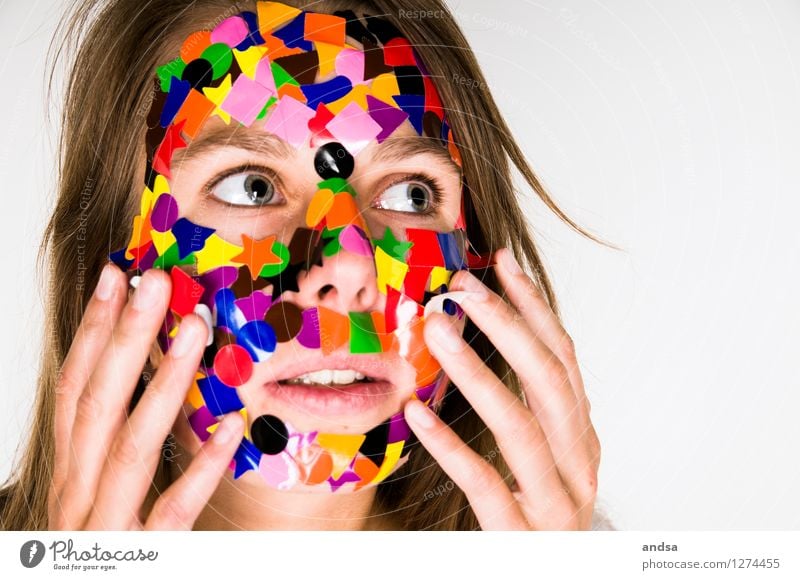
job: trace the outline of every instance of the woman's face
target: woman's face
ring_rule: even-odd
[[[182,317],[194,312],[208,320],[210,336],[204,359],[187,400],[193,410],[188,422],[203,441],[224,412],[243,412],[248,426],[234,461],[235,478],[259,475],[274,488],[319,491],[355,490],[378,483],[404,463],[412,435],[401,414],[409,398],[419,398],[433,406],[440,401],[447,381],[421,339],[425,305],[445,291],[452,272],[466,267],[459,158],[436,94],[410,46],[393,29],[370,20],[361,32],[353,15],[318,15],[267,2],[258,4],[258,12],[229,17],[209,33],[191,35],[181,50],[181,58],[158,70],[163,92],[153,105],[158,145],[147,152],[151,172],[130,244],[114,260],[136,271],[162,267],[173,277],[173,298],[159,346],[166,351]],[[352,31],[363,33],[361,43],[350,38]]]

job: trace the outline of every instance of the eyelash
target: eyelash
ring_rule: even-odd
[[[436,178],[422,173],[409,173],[401,176],[383,187],[381,193],[394,186],[404,182],[420,182],[430,189],[432,196],[430,207],[425,212],[414,214],[426,218],[434,217],[442,202],[444,195],[442,187]],[[211,195],[214,187],[228,177],[246,172],[259,172],[269,177],[273,184],[277,177],[276,173],[268,167],[254,163],[246,163],[231,168],[222,172],[207,182],[203,189],[207,195]],[[238,207],[223,201],[219,200],[223,204]]]
[[[419,173],[410,173],[401,176],[383,187],[381,193],[396,185],[405,182],[418,182],[423,184],[430,189],[432,196],[430,207],[425,212],[414,214],[422,217],[429,218],[434,217],[442,203],[444,194],[441,186],[435,178],[425,174]],[[393,212],[396,213],[408,213],[406,212]],[[383,210],[387,212],[393,210]]]
[[[228,177],[242,173],[249,172],[256,172],[261,173],[268,177],[273,184],[277,179],[276,173],[268,167],[258,164],[250,163],[246,163],[228,169],[217,175],[204,185],[203,190],[207,195],[211,195],[214,187]],[[220,202],[233,207],[240,207],[220,200]]]

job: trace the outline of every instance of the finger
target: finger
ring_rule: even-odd
[[[181,407],[196,372],[202,356],[207,334],[206,324],[197,315],[189,315],[182,320],[177,334],[153,379],[148,385],[130,417],[114,440],[99,483],[97,494],[89,521],[92,528],[109,529],[125,529],[144,501],[161,454],[162,446]]]
[[[66,479],[69,462],[69,445],[77,401],[103,349],[108,341],[125,301],[125,289],[127,285],[127,279],[123,272],[113,264],[107,264],[102,271],[97,285],[87,305],[86,309],[61,369],[55,389],[54,433],[55,447],[52,487],[57,494]]]
[[[545,433],[558,468],[576,498],[589,495],[595,486],[594,459],[589,444],[592,428],[587,415],[582,412],[565,367],[560,360],[532,330],[525,319],[512,307],[469,272],[461,271],[454,277],[453,290],[467,290],[469,298],[459,300],[464,311],[492,342],[505,359],[517,373],[526,396],[526,400]],[[458,337],[461,344],[466,344]]]
[[[596,475],[599,467],[600,447],[598,438],[590,418],[590,403],[585,391],[584,384],[577,360],[573,341],[563,327],[541,291],[519,265],[510,249],[504,248],[497,252],[497,264],[495,270],[509,300],[533,332],[558,358],[566,369],[568,381],[574,392],[579,405],[577,409],[582,417],[576,425],[583,425],[583,436],[584,446],[587,451],[583,458],[585,465],[582,471],[580,464],[573,468],[571,478],[576,482],[572,487],[578,491],[583,490],[585,499],[593,499],[596,492]]]
[[[124,422],[132,394],[159,328],[163,322],[170,293],[170,280],[166,274],[158,270],[148,270],[142,277],[132,299],[126,305],[107,345],[77,402],[75,421],[73,429],[69,473],[70,484],[65,488],[63,502],[71,517],[77,519],[88,516],[96,492],[98,480],[112,440]]]
[[[404,407],[405,417],[419,440],[442,468],[465,494],[483,530],[528,530],[530,527],[508,486],[495,468],[464,443],[456,433],[419,400],[410,400]]]
[[[521,488],[535,504],[525,505],[526,515],[529,511],[537,513],[531,523],[538,528],[551,529],[554,519],[563,519],[564,515],[557,509],[572,510],[572,505],[562,503],[542,509],[547,498],[562,497],[563,482],[552,453],[547,437],[535,416],[506,386],[466,343],[448,319],[443,314],[433,314],[426,321],[424,331],[428,347],[439,362],[447,375],[458,387],[495,436],[498,447]]]
[[[495,271],[510,301],[516,308],[537,337],[558,357],[569,373],[570,384],[574,390],[577,400],[583,404],[587,415],[590,407],[575,353],[574,343],[550,307],[543,293],[523,271],[508,247],[497,251],[497,265]]]
[[[184,474],[167,489],[154,504],[145,525],[146,530],[191,530],[195,521],[205,507],[218,485],[237,449],[243,435],[244,421],[239,413],[234,412],[226,415],[211,437],[201,448]]]

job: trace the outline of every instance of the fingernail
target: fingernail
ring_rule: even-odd
[[[468,297],[475,301],[480,302],[485,301],[488,297],[488,289],[475,275],[468,271],[464,271],[465,273],[460,279],[459,286],[472,294]]]
[[[462,351],[463,347],[463,340],[452,323],[449,319],[445,319],[433,323],[432,333],[436,343],[450,353],[458,353]]]
[[[508,247],[502,253],[501,251],[500,260],[502,265],[507,272],[512,275],[519,275],[523,273],[523,271],[518,263],[514,257],[512,252]]]
[[[176,336],[171,343],[169,351],[174,359],[180,358],[187,354],[196,340],[198,335],[198,328],[194,325],[182,323],[179,328]]]
[[[226,415],[214,433],[212,439],[213,442],[218,445],[224,445],[231,441],[238,429],[239,420],[231,415]]]
[[[425,404],[420,401],[413,401],[408,403],[407,402],[405,414],[406,418],[411,420],[411,422],[423,428],[428,429],[435,427],[435,419],[432,412]]]
[[[459,305],[463,305],[466,300],[472,298],[472,293],[467,291],[449,291],[442,294],[434,296],[425,305],[424,312],[424,316],[427,320],[433,313],[445,314],[444,307],[445,300],[449,300]]]
[[[161,289],[152,276],[143,275],[134,293],[133,302],[133,308],[141,312],[154,308],[158,302],[161,293]]]
[[[111,270],[111,265],[107,264],[102,271],[95,290],[95,296],[102,301],[107,301],[112,297],[114,289],[113,278],[113,274]]]

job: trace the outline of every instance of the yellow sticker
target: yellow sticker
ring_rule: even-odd
[[[231,119],[231,115],[219,107],[225,99],[232,86],[231,75],[228,73],[218,87],[207,87],[203,88],[203,92],[208,99],[216,105],[216,106],[212,114],[217,116],[228,125]]]
[[[379,245],[375,250],[375,257],[378,287],[381,293],[386,294],[386,286],[389,286],[401,292],[404,279],[409,269],[408,265],[388,255]]]
[[[322,433],[317,436],[316,440],[318,444],[330,453],[333,459],[333,467],[331,475],[334,479],[338,479],[352,461],[366,437],[364,434],[355,434],[351,435]]]
[[[404,443],[404,441],[396,441],[398,442],[388,443],[383,462],[379,471],[370,483],[377,484],[387,477],[395,466],[400,458]]]
[[[242,251],[242,247],[227,242],[215,234],[211,234],[207,239],[202,249],[194,254],[197,260],[197,273],[202,274],[214,268],[229,265],[235,265],[231,263],[233,257],[239,255]]]

